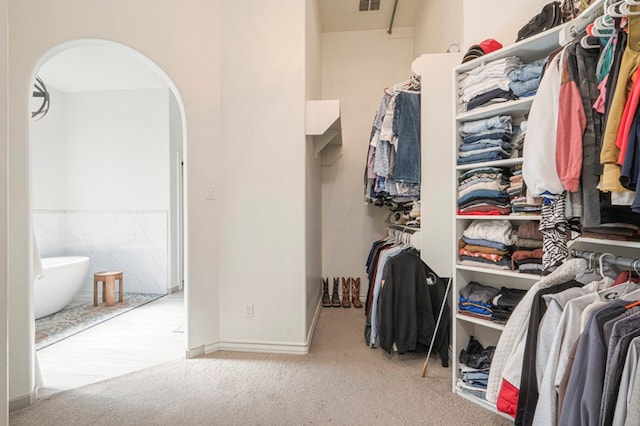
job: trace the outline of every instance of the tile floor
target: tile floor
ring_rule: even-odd
[[[125,374],[185,356],[184,326],[186,317],[182,292],[178,292],[166,296],[121,315],[43,349],[37,352],[42,380],[37,396],[42,397],[63,390],[81,386]]]

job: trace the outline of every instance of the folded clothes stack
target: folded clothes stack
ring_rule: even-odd
[[[509,73],[519,69],[522,63],[519,57],[512,56],[495,60],[481,64],[467,72],[459,75],[459,101],[460,99],[459,111],[469,111],[477,107],[489,105],[494,103],[517,99],[516,95],[512,92],[509,86],[511,81],[508,77]]]
[[[542,207],[542,200],[526,196],[526,185],[523,178],[522,171],[522,165],[517,165],[510,169],[510,185],[507,191],[509,195],[512,212],[515,215],[540,215]]]
[[[459,263],[463,265],[484,267],[493,269],[506,270],[511,270],[511,259],[509,255],[517,239],[517,234],[513,231],[511,223],[506,220],[478,220],[472,222],[463,233],[459,245]]]
[[[471,281],[464,287],[459,290],[459,300],[458,304],[459,312],[471,316],[483,319],[490,320],[492,315],[491,300],[499,294],[499,290],[495,288],[483,285],[475,281]]]
[[[490,368],[482,369],[476,369],[464,366],[460,371],[457,382],[457,386],[459,390],[465,393],[479,398],[486,399],[486,392],[489,378]]]
[[[526,290],[522,290],[502,287],[498,295],[491,300],[491,320],[495,322],[503,324],[507,322],[515,308],[526,293]]]
[[[515,308],[526,292],[526,290],[522,290],[503,287],[499,289],[481,284],[475,281],[471,281],[459,291],[459,298],[458,305],[459,313],[477,318],[489,320],[500,323],[505,323],[509,318]]]
[[[460,133],[461,139],[461,143],[458,149],[458,165],[498,160],[512,157],[511,156],[514,146],[510,143],[512,138],[512,118],[509,116],[498,116],[464,123]]]
[[[460,175],[458,179],[458,214],[463,215],[507,215],[511,213],[511,209],[509,201],[509,195],[506,191],[508,184],[507,178],[503,175],[503,169],[492,167],[484,167],[470,170]]]
[[[540,83],[542,72],[546,64],[546,58],[527,64],[521,64],[519,68],[508,73],[507,77],[510,80],[509,87],[514,94],[519,98],[529,97],[535,95]]]
[[[543,268],[542,264],[543,250],[543,236],[539,230],[539,221],[528,221],[519,225],[517,232],[518,236],[516,243],[516,250],[511,254],[512,264],[512,269],[523,273],[527,273],[541,275]]]
[[[467,347],[460,352],[459,356],[459,360],[462,365],[459,372],[456,386],[460,391],[481,398],[485,400],[488,383],[491,364],[495,353],[495,346],[484,347],[472,335]]]

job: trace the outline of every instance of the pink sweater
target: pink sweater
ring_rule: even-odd
[[[564,188],[571,193],[578,190],[581,172],[583,155],[582,148],[582,140],[586,125],[586,119],[579,90],[575,81],[570,81],[566,62],[562,65],[562,83],[560,89],[556,149],[555,157],[557,173]]]

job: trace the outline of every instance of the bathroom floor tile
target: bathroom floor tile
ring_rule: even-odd
[[[185,335],[174,331],[184,329],[185,315],[183,293],[179,292],[164,297],[121,315],[38,351],[37,354],[42,380],[37,396],[41,397],[63,390],[81,386],[125,374],[185,356]]]

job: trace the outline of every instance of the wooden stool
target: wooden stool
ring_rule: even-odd
[[[94,274],[94,306],[98,306],[98,283],[103,282],[102,300],[106,303],[107,306],[113,306],[115,303],[115,281],[119,280],[119,302],[123,303],[123,273],[120,271],[102,271]]]

